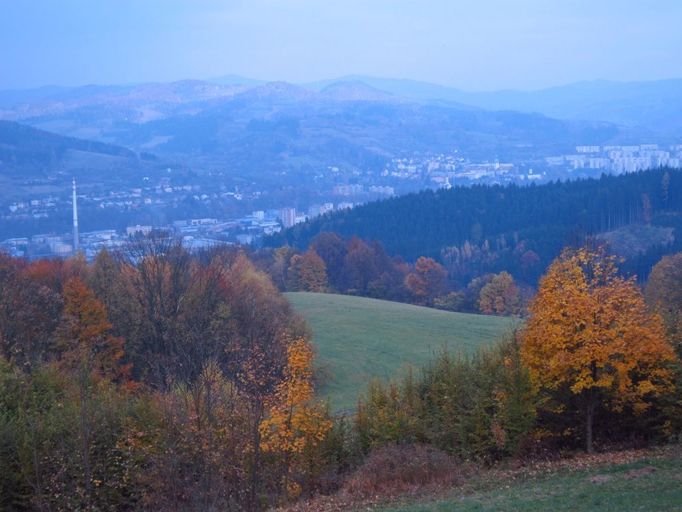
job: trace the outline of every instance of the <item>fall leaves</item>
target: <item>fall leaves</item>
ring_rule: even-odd
[[[442,353],[414,379],[411,373],[398,384],[371,383],[359,405],[356,426],[364,450],[393,443],[427,443],[464,458],[494,458],[551,442],[573,447],[579,442],[590,452],[596,443],[670,434],[680,415],[679,398],[675,370],[679,362],[667,338],[661,317],[649,310],[635,281],[619,275],[614,259],[601,250],[578,249],[565,251],[549,268],[532,303],[526,325],[506,343],[470,356]],[[488,281],[480,292],[481,307],[497,313],[518,307],[518,290],[509,275],[503,272]],[[428,262],[421,261],[421,267],[427,276]]]
[[[579,403],[585,414],[585,436],[587,450],[592,451],[592,431],[595,408],[602,406],[616,410],[630,406],[638,414],[647,409],[651,398],[671,390],[673,375],[668,366],[676,361],[674,351],[666,339],[663,324],[659,316],[648,311],[641,293],[632,279],[626,279],[618,275],[614,260],[603,252],[582,249],[575,251],[566,251],[552,264],[540,283],[539,290],[530,307],[530,316],[523,333],[522,356],[540,393],[550,398],[567,389]]]
[[[326,408],[314,402],[312,349],[305,338],[306,328],[268,278],[244,254],[224,248],[198,259],[171,240],[140,240],[126,255],[101,253],[91,265],[83,260],[29,263],[0,257],[0,381],[8,384],[0,393],[0,430],[0,463],[20,479],[0,478],[0,488],[12,487],[7,499],[20,506],[47,509],[260,509],[308,491],[316,484],[310,459],[321,460],[316,451],[332,426]],[[0,492],[0,509],[9,506]]]
[[[266,451],[281,451],[296,454],[301,453],[308,444],[318,443],[324,439],[326,433],[331,427],[331,423],[319,406],[311,403],[314,397],[312,365],[313,361],[313,350],[305,339],[300,338],[291,342],[287,349],[287,364],[284,378],[279,384],[270,405],[268,418],[261,422],[260,427],[263,446]]]
[[[159,508],[170,509],[259,509],[313,493],[357,464],[374,449],[386,445],[424,443],[458,458],[490,461],[523,453],[550,439],[572,447],[580,440],[588,450],[602,441],[627,440],[628,434],[665,437],[680,431],[682,419],[674,371],[679,362],[668,339],[675,339],[679,317],[679,259],[664,259],[655,270],[647,290],[650,310],[634,280],[619,276],[614,260],[601,251],[567,250],[550,267],[531,306],[526,327],[503,343],[469,355],[441,352],[430,365],[394,384],[372,383],[350,422],[332,418],[326,406],[315,399],[313,372],[314,353],[304,326],[268,277],[243,254],[225,249],[195,257],[175,244],[140,246],[128,260],[102,252],[92,265],[82,261],[28,263],[0,257],[0,432],[0,462],[11,470],[0,477],[0,508],[7,506],[3,493],[25,508],[84,509]],[[311,289],[322,286],[325,261],[342,260],[337,241],[330,237],[314,251],[287,260],[288,277]],[[472,286],[481,308],[496,314],[517,313],[519,289],[503,271]],[[435,261],[422,257],[406,275],[411,292],[427,305],[442,292],[443,270]],[[355,241],[350,259],[360,277],[365,246]]]
[[[80,278],[72,277],[67,280],[64,286],[64,307],[61,324],[57,332],[58,347],[61,355],[60,362],[62,367],[82,372],[92,379],[105,379],[116,381],[128,376],[130,365],[124,365],[122,361],[124,354],[124,340],[110,335],[112,326],[108,320],[106,310],[102,303]]]
[[[295,497],[299,495],[301,490],[300,485],[290,482],[291,465],[303,465],[302,455],[306,449],[313,449],[324,440],[332,425],[327,412],[321,405],[313,402],[314,397],[312,364],[313,360],[313,350],[305,339],[300,338],[291,342],[287,348],[287,365],[285,369],[284,378],[278,385],[274,395],[270,401],[268,415],[259,425],[263,451],[283,454],[283,485],[288,495]]]

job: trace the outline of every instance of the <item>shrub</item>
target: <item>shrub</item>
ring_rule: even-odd
[[[378,495],[385,496],[391,496],[413,492],[418,489],[423,490],[455,485],[463,480],[464,471],[454,458],[435,448],[424,445],[414,445],[390,445],[375,449],[369,456],[364,463],[346,482],[343,488],[344,492],[354,497],[361,498]]]
[[[490,462],[509,455],[516,455],[520,447],[533,428],[535,421],[535,401],[528,373],[521,365],[516,341],[512,339],[489,348],[485,348],[470,356],[449,354],[445,349],[415,379],[410,371],[400,383],[383,384],[378,381],[371,382],[365,396],[360,400],[356,422],[356,429],[361,452],[367,453],[374,448],[391,444],[427,443],[464,460],[476,459]]]

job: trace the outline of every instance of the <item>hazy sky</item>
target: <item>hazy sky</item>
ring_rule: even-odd
[[[357,74],[424,80],[467,89],[536,88],[590,79],[636,80],[682,77],[682,0],[182,0],[0,0],[0,89],[56,84],[129,83],[238,74],[263,79],[299,82]]]

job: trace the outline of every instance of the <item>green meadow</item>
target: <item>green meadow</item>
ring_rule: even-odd
[[[452,352],[470,352],[478,347],[492,342],[511,332],[518,321],[508,318],[451,312],[394,302],[344,295],[296,292],[285,294],[295,310],[305,318],[313,332],[313,342],[317,351],[317,365],[323,380],[322,395],[330,399],[332,408],[337,411],[351,409],[356,405],[358,394],[362,392],[371,378],[389,379],[410,366],[418,367],[428,362],[436,352],[446,347]]]

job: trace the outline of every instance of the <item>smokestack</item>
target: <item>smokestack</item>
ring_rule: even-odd
[[[79,250],[79,240],[78,221],[77,202],[76,187],[76,183],[75,178],[73,178],[72,185],[72,194],[73,216],[73,251],[75,255]]]

